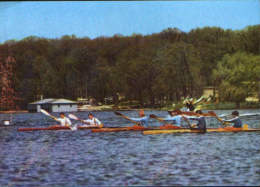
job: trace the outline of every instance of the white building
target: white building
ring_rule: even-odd
[[[33,102],[28,104],[28,111],[31,112],[40,112],[40,109],[43,109],[48,111],[49,112],[75,112],[78,110],[78,106],[77,102],[66,99],[54,99],[51,98],[47,99],[43,99],[39,101]]]

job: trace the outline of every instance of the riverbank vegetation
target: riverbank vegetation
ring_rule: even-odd
[[[106,97],[113,97],[113,104],[120,104],[118,94],[123,95],[126,101],[135,99],[141,106],[154,107],[177,103],[185,96],[200,97],[205,86],[213,86],[218,89],[220,102],[235,102],[237,107],[249,96],[259,97],[260,77],[260,25],[254,25],[241,30],[226,30],[216,27],[207,27],[194,29],[189,32],[183,32],[176,28],[169,28],[161,32],[148,35],[134,34],[130,36],[124,36],[117,34],[112,37],[103,36],[93,39],[87,38],[78,38],[74,36],[64,36],[58,39],[50,39],[31,36],[19,41],[10,40],[0,45],[0,53],[3,59],[10,55],[16,59],[14,71],[14,88],[16,95],[20,98],[19,102],[20,108],[26,108],[28,103],[37,100],[42,95],[46,98],[66,98],[75,100],[79,97],[91,97],[102,103]]]

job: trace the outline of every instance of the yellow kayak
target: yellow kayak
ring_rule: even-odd
[[[226,127],[224,128],[208,128],[206,132],[258,132],[256,131],[260,132],[260,128],[248,128],[248,125],[244,125],[243,128]],[[143,131],[143,134],[147,135],[151,134],[155,134],[172,133],[201,133],[201,130],[197,129],[173,129],[171,130],[149,130]]]

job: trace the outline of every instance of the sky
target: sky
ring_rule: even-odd
[[[216,26],[225,29],[239,30],[251,25],[260,24],[260,0],[214,0],[208,1],[202,0],[198,1],[193,1],[77,1],[46,1],[38,2],[34,1],[14,2],[0,2],[0,43],[10,40],[20,40],[29,36],[34,36],[54,39],[59,38],[65,35],[76,35],[76,37],[88,37],[92,39],[101,36],[105,36],[109,37],[118,34],[126,36],[134,34],[139,34],[146,35],[154,33],[158,33],[165,29],[175,27],[185,32],[189,32],[191,29]]]

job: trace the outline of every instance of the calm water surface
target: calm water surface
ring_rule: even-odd
[[[35,113],[33,114],[20,114],[12,115],[12,121],[15,125],[11,127],[0,127],[0,186],[75,186],[98,185],[234,185],[260,185],[260,132],[242,133],[217,133],[195,134],[176,134],[144,135],[140,132],[93,133],[88,130],[80,131],[50,131],[18,132],[16,128],[25,127],[48,126],[56,123],[44,115]],[[131,126],[129,122],[115,115],[111,112],[93,112],[106,126]],[[260,128],[260,115],[242,120],[251,127]],[[218,123],[215,119],[207,119],[208,127],[217,127]],[[161,116],[167,115],[166,111],[145,111],[148,115],[152,113]],[[241,110],[240,113],[260,113],[260,110]],[[133,111],[124,111],[123,114],[134,117],[138,114]],[[75,113],[82,118],[87,118],[87,112]],[[0,121],[11,116],[1,114]],[[232,111],[215,111],[219,114],[229,113]],[[157,121],[151,120],[152,126],[159,125]]]

